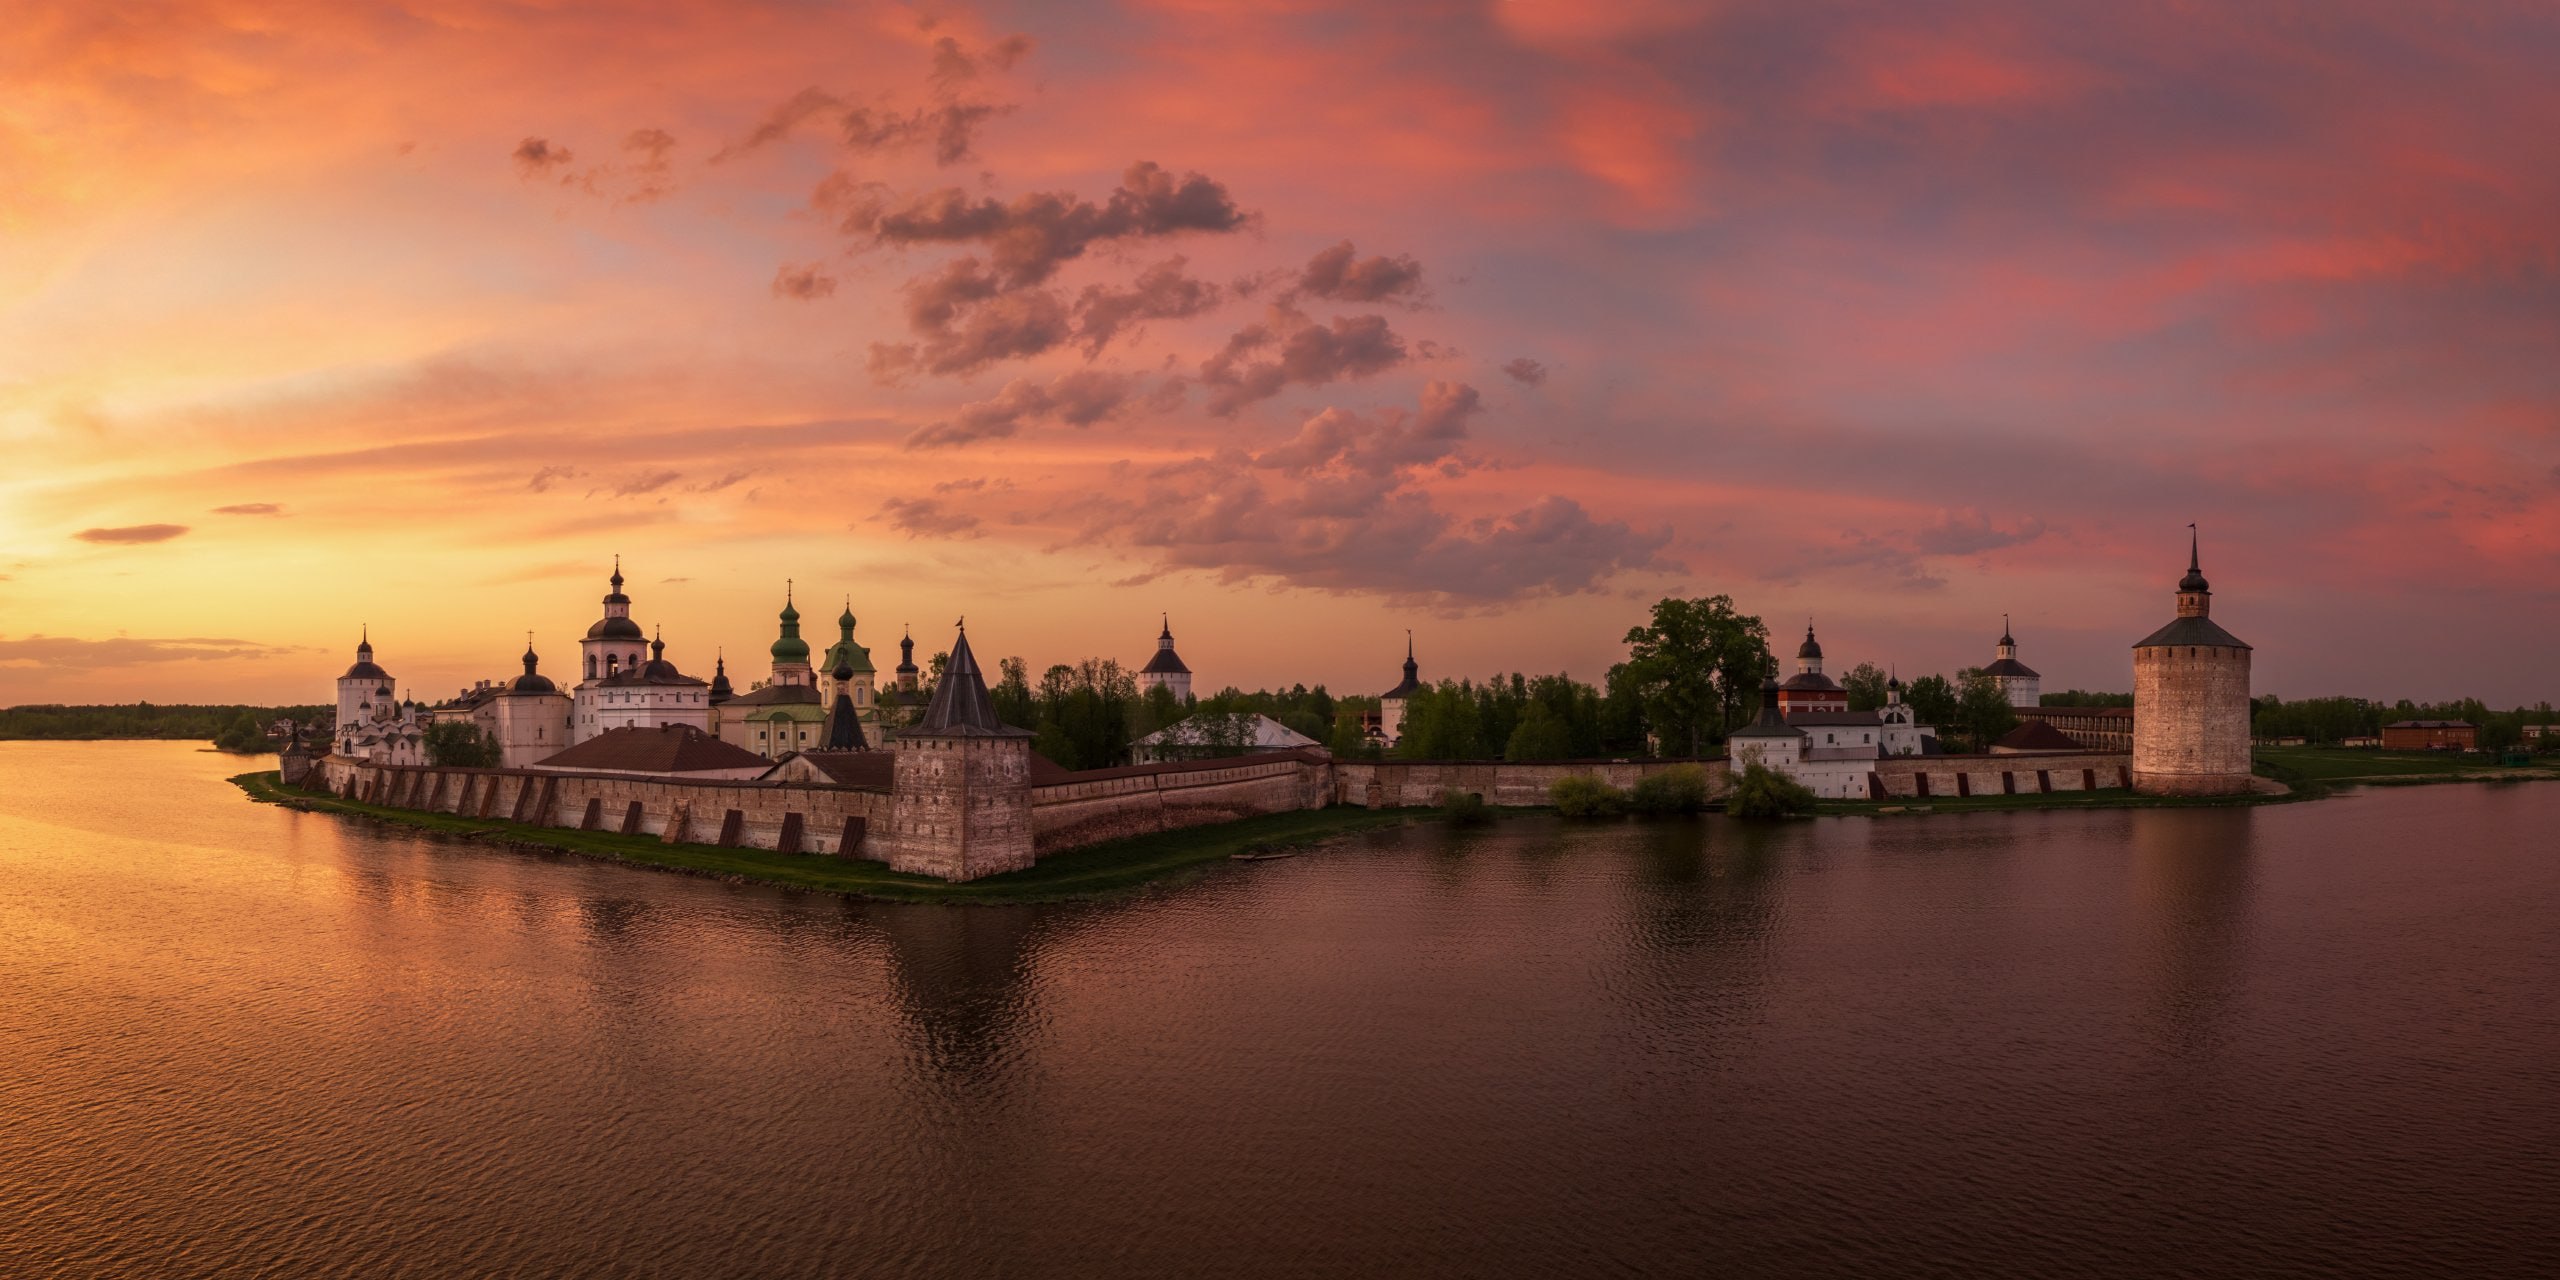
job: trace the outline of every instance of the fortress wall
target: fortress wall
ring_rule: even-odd
[[[624,832],[633,801],[642,807],[635,832],[674,842],[721,844],[730,810],[739,813],[736,847],[779,849],[789,816],[800,815],[800,852],[838,854],[847,817],[863,817],[867,833],[885,830],[891,797],[884,793],[836,786],[643,778],[514,769],[474,769],[388,766],[332,756],[316,771],[333,794],[387,807],[447,813],[468,818],[517,821],[545,827],[576,829],[583,825],[592,800],[598,812],[597,830]],[[863,856],[872,839],[867,835],[854,856]]]
[[[1989,758],[1893,757],[1877,761],[1874,769],[1890,799],[1927,801],[1968,795],[2037,794],[2049,783],[2052,792],[2083,791],[2093,772],[2096,789],[2123,789],[2131,757],[2124,753],[2095,752],[2077,753],[2058,752],[2009,755]]]
[[[1706,771],[1711,795],[1720,795],[1730,787],[1730,773],[1726,761],[1628,760],[1514,763],[1504,762],[1342,761],[1333,764],[1333,802],[1375,808],[1437,805],[1445,791],[1453,790],[1481,796],[1490,805],[1518,807],[1544,806],[1549,803],[1549,789],[1556,780],[1568,776],[1595,776],[1620,789],[1632,788],[1641,777],[1686,765],[1696,764]]]
[[[1030,790],[1035,851],[1040,856],[1129,836],[1221,823],[1254,816],[1324,807],[1330,797],[1331,765],[1292,757],[1269,759],[1242,757],[1233,766],[1147,772],[1035,786]]]

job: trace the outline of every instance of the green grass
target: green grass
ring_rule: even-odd
[[[1270,815],[1213,826],[1134,837],[1054,855],[1028,869],[960,884],[893,871],[874,861],[691,844],[668,845],[653,837],[582,831],[370,805],[283,786],[279,774],[271,770],[230,779],[254,799],[315,811],[376,819],[422,831],[548,850],[660,869],[875,899],[906,902],[1037,902],[1113,895],[1226,860],[1233,854],[1310,847],[1344,833],[1437,819],[1431,809],[1373,810],[1341,807]]]
[[[2522,768],[2501,766],[2491,757],[2444,753],[2395,752],[2308,747],[2259,748],[2254,754],[2261,773],[2287,781],[2402,783],[2428,781],[2454,781],[2476,776],[2528,778],[2559,776],[2548,762]]]

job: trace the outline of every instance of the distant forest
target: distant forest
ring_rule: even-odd
[[[305,723],[333,709],[316,706],[269,707],[238,705],[165,705],[139,704],[100,706],[28,705],[0,709],[0,740],[67,740],[156,739],[211,741],[224,738],[224,746],[241,750],[256,744],[240,736],[241,725],[252,724],[259,730],[281,717]]]

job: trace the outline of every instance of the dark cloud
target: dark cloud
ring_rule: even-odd
[[[929,80],[939,91],[950,92],[978,77],[978,67],[981,60],[1000,71],[1008,70],[1030,52],[1033,44],[1029,37],[1017,34],[1005,38],[974,55],[965,50],[957,39],[945,36],[935,41]]]
[[[1194,171],[1177,176],[1152,162],[1140,161],[1126,170],[1119,186],[1099,205],[1065,192],[1026,193],[1007,203],[952,187],[919,195],[893,207],[865,202],[850,211],[845,228],[886,245],[973,244],[985,246],[998,279],[1007,289],[1042,284],[1061,266],[1097,243],[1154,238],[1187,232],[1226,233],[1242,229],[1250,220],[1220,183]]]
[[[249,516],[274,516],[283,514],[283,508],[281,504],[261,502],[234,504],[214,508],[212,513],[219,514]]]
[[[1287,307],[1274,307],[1268,319],[1237,332],[1220,352],[1201,363],[1200,377],[1211,389],[1209,411],[1227,417],[1250,403],[1274,396],[1291,384],[1314,386],[1372,375],[1406,362],[1410,353],[1382,315],[1339,316],[1320,324]]]
[[[544,176],[572,162],[573,154],[567,147],[554,145],[544,138],[525,137],[512,154],[521,174],[527,178]]]
[[[946,447],[1014,435],[1027,422],[1051,420],[1082,428],[1111,417],[1129,401],[1138,379],[1133,375],[1097,370],[1077,370],[1057,377],[1044,386],[1027,379],[1014,379],[995,397],[963,406],[952,418],[917,430],[906,442],[909,448]]]
[[[752,477],[754,472],[750,470],[732,471],[715,479],[687,487],[688,491],[696,493],[714,493],[726,490]]]
[[[1315,255],[1297,278],[1296,289],[1303,294],[1348,303],[1412,302],[1421,297],[1423,269],[1419,262],[1408,256],[1358,258],[1352,241],[1345,240]]]
[[[679,471],[665,470],[635,476],[612,487],[609,492],[616,497],[637,496],[656,492],[678,482],[683,477]]]
[[[853,108],[842,117],[841,134],[844,147],[860,155],[896,151],[932,141],[937,162],[946,166],[971,157],[977,129],[988,120],[1011,111],[1011,106],[979,103],[950,103],[901,111],[882,108]]]
[[[949,480],[936,483],[932,490],[937,493],[972,492],[984,490],[988,485],[988,481],[982,477]]]
[[[823,264],[811,263],[806,265],[784,264],[778,268],[770,288],[775,296],[806,301],[832,296],[837,288],[838,281],[826,272]]]
[[[1502,372],[1520,384],[1533,387],[1542,385],[1548,376],[1545,368],[1539,361],[1526,357],[1516,357],[1501,366]]]
[[[176,538],[190,532],[190,526],[162,523],[131,526],[89,528],[74,535],[78,540],[98,544],[124,545],[158,543]]]
[[[1934,590],[1945,587],[1946,580],[1928,568],[1920,556],[1896,539],[1877,536],[1853,529],[1842,532],[1831,544],[1799,547],[1787,559],[1763,566],[1757,574],[1764,581],[1787,585],[1800,584],[1808,574],[1831,574],[1843,571],[1864,571],[1855,575],[1872,585],[1909,590]]]
[[[272,657],[308,651],[303,646],[279,646],[232,638],[134,638],[88,639],[37,635],[12,640],[0,638],[0,666],[60,667],[93,670],[170,662]]]
[[[927,537],[977,537],[981,519],[973,514],[949,510],[938,499],[890,499],[880,508],[880,517],[910,538]]]
[[[833,95],[812,86],[803,89],[767,113],[746,136],[723,147],[711,157],[711,163],[718,164],[746,154],[788,137],[795,128],[810,117],[824,111],[842,108],[846,105]]]
[[[1038,289],[1005,290],[975,256],[956,259],[939,270],[910,280],[904,290],[908,325],[920,340],[911,344],[873,344],[870,365],[874,377],[891,382],[918,368],[937,375],[966,375],[1000,361],[1037,355],[1064,343],[1073,332],[1068,307],[1053,290]]]
[[[1076,341],[1090,358],[1096,355],[1128,326],[1150,319],[1179,319],[1201,314],[1217,304],[1222,294],[1217,285],[1185,276],[1186,258],[1178,255],[1144,270],[1126,290],[1098,284],[1085,287],[1076,303]]]
[[[562,465],[540,467],[529,479],[527,489],[534,492],[547,492],[559,481],[578,477],[582,473],[574,468]]]
[[[641,128],[625,137],[624,148],[636,157],[630,170],[631,186],[621,197],[625,202],[644,202],[657,199],[669,190],[671,170],[670,154],[678,142],[673,135],[660,128]]]
[[[1292,439],[1256,457],[1236,449],[1144,471],[1124,463],[1110,488],[1068,509],[1084,520],[1079,540],[1153,553],[1161,570],[1206,569],[1229,581],[1265,579],[1326,591],[1374,593],[1463,605],[1597,590],[1622,571],[1656,566],[1669,532],[1640,532],[1623,523],[1596,519],[1570,498],[1549,495],[1506,515],[1462,519],[1438,507],[1432,492],[1436,478],[1467,465],[1458,452],[1482,404],[1473,387],[1434,380],[1415,411],[1366,416],[1330,409],[1306,422]]]
[[[2043,535],[2047,528],[2041,518],[2030,518],[2005,529],[1998,528],[1982,510],[1947,511],[1936,524],[1917,531],[1912,537],[1913,549],[1927,555],[1966,555],[2030,542]]]

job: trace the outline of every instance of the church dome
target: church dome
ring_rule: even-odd
[[[1815,638],[1813,629],[1809,624],[1806,637],[1797,654],[1800,659],[1819,659],[1823,657],[1823,652]]]
[[[586,634],[588,639],[626,639],[635,640],[644,638],[645,634],[635,621],[626,616],[603,618],[592,625]]]

